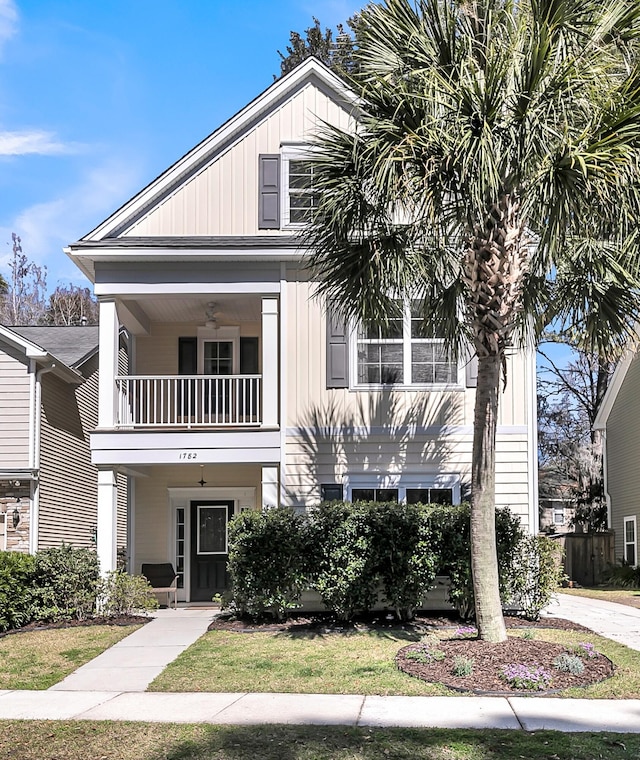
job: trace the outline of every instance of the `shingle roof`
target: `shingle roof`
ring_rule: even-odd
[[[85,358],[96,350],[99,342],[99,326],[7,326],[14,332],[43,349],[57,358],[69,367],[74,368],[80,365]]]

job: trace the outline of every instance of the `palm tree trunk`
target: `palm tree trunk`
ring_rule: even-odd
[[[470,541],[471,545],[471,561],[477,625],[480,639],[494,643],[507,640],[499,591],[495,522],[495,449],[501,362],[500,355],[491,354],[486,356],[479,356],[474,421]]]

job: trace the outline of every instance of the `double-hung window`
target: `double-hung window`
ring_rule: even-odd
[[[635,515],[630,517],[625,517],[623,521],[624,533],[624,558],[626,563],[635,567],[637,564],[637,530],[636,519]]]
[[[449,385],[458,383],[458,369],[445,347],[443,340],[428,333],[424,328],[419,301],[401,303],[401,316],[389,320],[385,327],[374,327],[362,326],[357,330],[356,373],[357,385],[389,385],[420,386]]]
[[[281,154],[282,222],[282,227],[299,227],[303,226],[312,220],[318,201],[318,196],[314,189],[314,165],[309,159],[308,147],[301,145],[283,146]]]

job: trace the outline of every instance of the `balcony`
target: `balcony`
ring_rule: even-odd
[[[116,376],[117,400],[116,428],[121,429],[176,428],[186,429],[201,428],[259,428],[263,423],[262,400],[262,375],[214,375],[142,376]]]

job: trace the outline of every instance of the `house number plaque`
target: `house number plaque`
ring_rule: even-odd
[[[197,459],[198,455],[197,452],[189,451],[182,451],[184,452],[180,452],[179,457],[180,460],[193,460]]]

